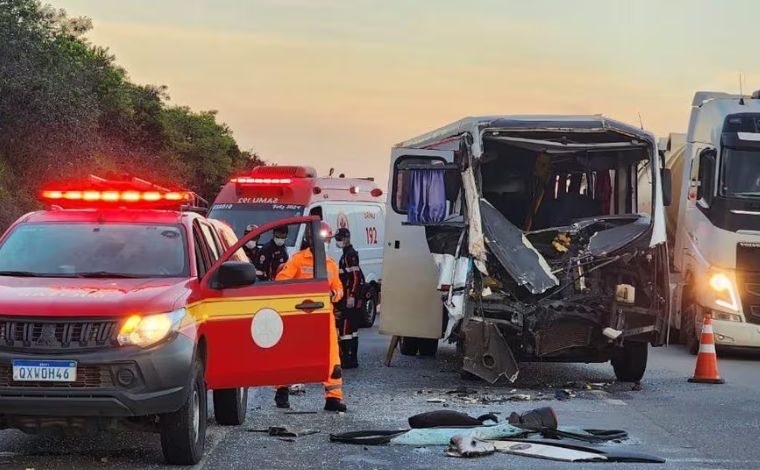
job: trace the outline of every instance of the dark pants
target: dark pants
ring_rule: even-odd
[[[339,313],[340,317],[336,322],[338,332],[341,366],[345,369],[354,368],[358,367],[358,329],[361,312],[357,309],[347,309]]]

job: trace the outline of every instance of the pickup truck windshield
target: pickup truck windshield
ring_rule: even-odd
[[[760,197],[760,151],[756,150],[743,150],[728,148],[724,148],[723,153],[723,161],[722,194],[726,196],[751,197]]]
[[[16,227],[0,247],[0,275],[34,277],[152,278],[161,277],[187,277],[189,272],[185,236],[180,226],[168,225],[64,223],[41,223],[37,224],[23,224]]]
[[[225,222],[232,227],[238,238],[242,237],[248,224],[260,226],[276,220],[304,215],[304,207],[299,205],[261,204],[215,204],[209,214],[209,218],[220,220]],[[286,245],[291,247],[295,245],[298,232],[298,226],[288,226],[289,232]],[[263,234],[258,243],[263,244],[271,240],[272,232]]]

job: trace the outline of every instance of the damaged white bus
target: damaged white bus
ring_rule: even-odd
[[[392,151],[386,218],[383,277],[385,290],[380,332],[400,338],[401,352],[406,355],[435,355],[440,337],[456,344],[463,355],[463,372],[494,383],[502,376],[515,381],[519,362],[611,362],[619,381],[640,381],[646,368],[648,345],[661,346],[667,329],[669,302],[668,262],[664,210],[669,201],[670,174],[661,170],[653,134],[601,116],[492,116],[467,118],[395,146]],[[639,209],[639,194],[645,191],[651,203],[645,212]],[[638,171],[653,173],[646,187],[639,186]]]

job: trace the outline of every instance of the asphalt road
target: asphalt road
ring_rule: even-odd
[[[735,354],[721,356],[718,365],[727,385],[695,385],[685,381],[693,371],[694,358],[679,347],[650,349],[650,365],[640,390],[633,390],[632,384],[615,383],[610,365],[524,364],[517,383],[489,386],[460,380],[451,348],[445,348],[436,360],[397,356],[391,369],[381,366],[389,340],[365,329],[361,347],[361,369],[346,371],[346,388],[349,412],[343,415],[325,413],[319,385],[307,386],[307,395],[290,399],[294,410],[312,411],[316,414],[288,415],[274,408],[271,389],[251,390],[247,423],[234,429],[210,424],[205,459],[196,467],[207,469],[282,469],[347,468],[385,469],[474,468],[564,468],[566,464],[501,454],[471,460],[455,459],[443,455],[443,447],[417,448],[402,446],[364,447],[329,443],[329,432],[374,429],[404,429],[409,415],[444,407],[477,415],[496,411],[504,418],[512,411],[522,411],[541,406],[554,406],[562,425],[627,430],[630,440],[610,446],[657,455],[668,459],[664,465],[602,464],[619,468],[709,468],[752,469],[760,467],[760,392],[759,355]],[[91,468],[96,469],[163,468],[158,435],[118,432],[94,436],[46,438],[5,430],[0,433],[0,468],[36,469]],[[273,426],[317,429],[321,432],[288,442],[253,431]],[[483,396],[500,397],[519,393],[532,396],[530,401],[481,404]],[[476,391],[463,399],[445,392],[465,386]],[[574,397],[561,401],[554,398],[556,389],[571,388]],[[440,398],[446,400],[445,404],[428,402]],[[595,386],[589,391],[586,383],[607,384]]]

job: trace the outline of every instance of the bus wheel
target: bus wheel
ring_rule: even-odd
[[[625,341],[622,350],[617,351],[611,362],[616,376],[617,380],[623,382],[636,382],[640,381],[644,374],[646,369],[648,357],[648,343],[644,342]]]
[[[400,351],[402,355],[407,356],[416,356],[419,350],[419,343],[420,339],[412,337],[402,337],[400,341]]]
[[[430,357],[436,357],[439,341],[438,339],[426,339],[419,339],[419,352],[421,356]]]

